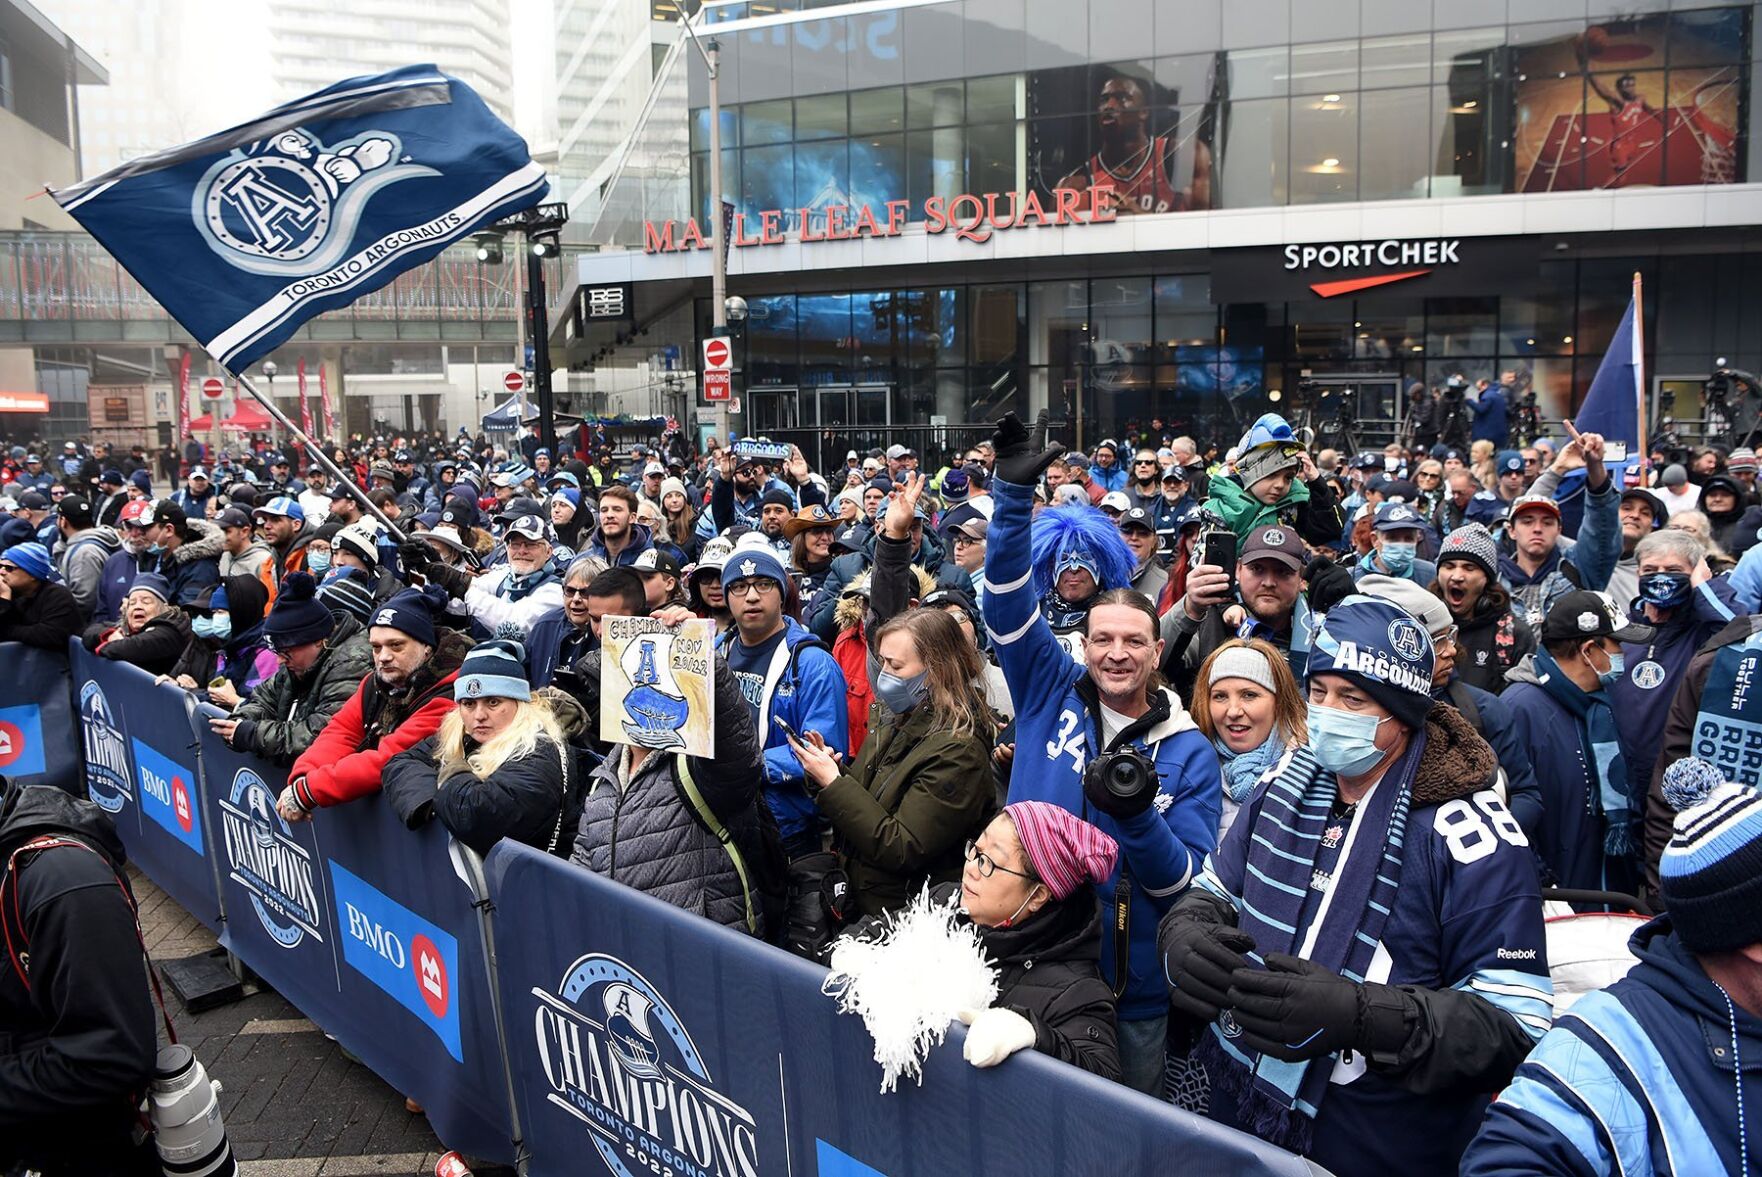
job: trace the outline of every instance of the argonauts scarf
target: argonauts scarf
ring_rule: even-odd
[[[1363,800],[1342,847],[1328,890],[1310,921],[1319,921],[1310,944],[1310,928],[1301,924],[1316,862],[1338,793],[1335,774],[1320,767],[1307,747],[1296,749],[1264,791],[1254,815],[1249,865],[1241,887],[1239,928],[1254,938],[1257,961],[1273,951],[1297,955],[1356,982],[1364,982],[1401,880],[1405,834],[1415,775],[1426,745],[1426,732],[1416,730],[1407,750]],[[1237,1099],[1241,1123],[1262,1139],[1299,1153],[1306,1151],[1334,1063],[1333,1055],[1294,1064],[1264,1056],[1239,1041],[1240,1029],[1226,1010],[1194,1049],[1213,1080],[1216,1095]]]
[[[1587,803],[1605,822],[1604,853],[1613,858],[1631,858],[1639,849],[1633,826],[1638,810],[1629,794],[1628,776],[1618,740],[1617,726],[1607,693],[1601,689],[1590,693],[1583,692],[1563,671],[1546,650],[1538,649],[1533,657],[1540,687],[1578,720],[1579,736],[1587,764],[1594,765],[1597,778],[1587,793]]]

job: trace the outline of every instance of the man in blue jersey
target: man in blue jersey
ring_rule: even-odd
[[[1552,1001],[1537,877],[1525,833],[1493,790],[1498,767],[1493,751],[1453,707],[1433,707],[1434,646],[1424,626],[1389,602],[1353,594],[1330,610],[1317,632],[1308,668],[1307,740],[1268,771],[1196,881],[1161,924],[1158,938],[1172,1009],[1198,1031],[1184,1090],[1207,1090],[1209,1117],[1311,1158],[1335,1174],[1452,1173],[1487,1104],[1551,1023]]]

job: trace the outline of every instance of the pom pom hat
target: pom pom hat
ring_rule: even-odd
[[[1674,927],[1684,946],[1697,953],[1733,951],[1762,942],[1762,793],[1726,781],[1711,763],[1686,757],[1667,768],[1661,789],[1665,798],[1678,811],[1673,822],[1673,833],[1659,861],[1660,891]]]
[[[498,697],[525,701],[531,699],[531,688],[525,677],[524,665],[525,651],[522,643],[512,640],[493,639],[479,643],[464,658],[454,685],[454,698],[458,701],[474,698]]]
[[[317,584],[311,575],[300,570],[286,576],[265,624],[265,632],[271,647],[280,652],[329,637],[334,627],[334,620],[329,609],[316,599]]]

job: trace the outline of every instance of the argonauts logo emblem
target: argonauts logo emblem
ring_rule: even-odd
[[[112,719],[112,708],[97,681],[89,681],[81,688],[79,708],[85,747],[88,795],[92,801],[108,812],[115,814],[133,798],[131,768],[126,740]]]
[[[212,166],[195,188],[192,212],[196,226],[216,253],[233,265],[253,273],[297,277],[328,269],[344,259],[350,248],[357,224],[375,192],[403,179],[440,174],[433,169],[401,160],[402,146],[398,136],[373,130],[329,146],[304,129],[297,128],[235,150]]]
[[[290,827],[274,809],[275,794],[253,770],[244,767],[236,773],[228,796],[220,801],[224,844],[231,879],[249,892],[253,908],[266,931],[282,948],[296,948],[308,934],[321,943],[321,912],[316,891],[313,860],[307,849],[292,838]]]
[[[570,965],[554,994],[538,987],[531,990],[537,1002],[535,1028],[540,1065],[551,1090],[546,1100],[582,1121],[593,1133],[592,1141],[608,1168],[619,1177],[656,1173],[702,1174],[706,1177],[757,1177],[756,1127],[750,1112],[715,1090],[703,1058],[678,1017],[652,985],[620,959],[591,953]]]

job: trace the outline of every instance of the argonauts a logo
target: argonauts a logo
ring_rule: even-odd
[[[291,836],[291,829],[274,809],[275,795],[261,777],[249,768],[241,768],[235,776],[228,796],[220,801],[223,839],[231,879],[249,892],[253,909],[266,931],[282,948],[296,948],[309,933],[318,942],[325,940],[320,930],[322,915],[314,879],[314,863],[309,851]]]
[[[98,682],[90,681],[82,687],[79,706],[85,749],[88,795],[92,801],[108,812],[117,814],[133,797],[131,782],[132,774],[126,740],[112,719],[111,707]]]
[[[750,1113],[714,1088],[702,1055],[675,1013],[648,981],[620,959],[592,953],[572,963],[554,993],[535,987],[535,1029],[540,1065],[550,1089],[546,1100],[585,1123],[593,1132],[592,1142],[610,1170],[619,1177],[674,1173],[721,1177],[757,1177],[756,1126]]]

